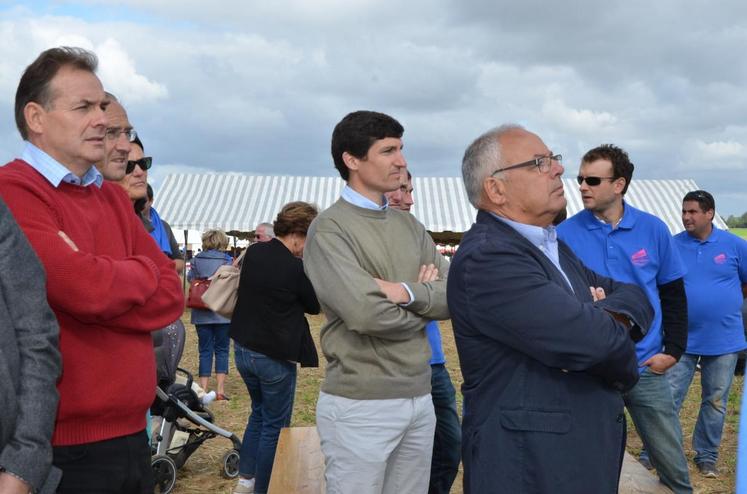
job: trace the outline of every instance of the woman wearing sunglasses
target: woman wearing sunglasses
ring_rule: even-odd
[[[159,246],[162,252],[175,262],[177,272],[181,273],[184,268],[184,261],[181,251],[170,227],[167,222],[161,219],[157,212],[151,205],[153,201],[153,193],[147,181],[148,177],[148,171],[152,165],[152,157],[144,156],[144,147],[138,135],[132,142],[124,177],[120,183],[133,202],[135,211],[140,217],[146,229],[151,235]]]

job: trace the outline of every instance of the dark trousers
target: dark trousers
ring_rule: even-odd
[[[150,459],[150,448],[145,430],[134,434],[92,443],[70,446],[53,447],[53,464],[62,470],[62,479],[57,489],[58,494],[153,494],[154,488]]]
[[[457,412],[454,388],[447,370],[443,364],[435,364],[431,366],[432,372],[432,389],[431,393],[436,417],[436,427],[433,448],[429,489],[429,494],[448,494],[457,474],[461,456],[461,429]]]

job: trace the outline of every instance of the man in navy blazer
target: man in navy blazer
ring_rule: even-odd
[[[539,137],[518,126],[508,125],[489,131],[470,145],[464,156],[462,172],[469,199],[479,211],[474,225],[465,235],[451,265],[447,294],[464,380],[463,456],[465,493],[616,493],[625,445],[625,422],[621,392],[631,388],[638,380],[634,341],[651,322],[654,313],[643,291],[635,285],[619,283],[588,270],[563,242],[558,242],[552,221],[567,204],[563,193],[561,156],[551,152]]]

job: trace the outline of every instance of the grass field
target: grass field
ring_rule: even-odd
[[[731,228],[729,231],[734,234],[739,236],[745,239],[747,239],[747,228]]]
[[[215,438],[202,446],[178,473],[175,494],[230,493],[236,482],[221,479],[219,472],[222,455],[230,448],[230,442],[221,438]],[[723,472],[719,479],[706,479],[699,475],[690,461],[691,479],[696,493],[733,493],[735,488],[736,438],[743,378],[737,376],[732,387],[718,468]],[[215,415],[215,423],[235,433],[241,438],[245,427],[249,408],[249,398],[245,387],[233,364],[233,354],[231,354],[231,368],[227,383],[227,393],[232,399],[227,402],[215,402],[210,406]],[[291,426],[307,426],[315,424],[315,409],[318,392],[324,374],[323,368],[315,369],[299,369],[297,389]],[[699,406],[699,377],[697,375],[682,409],[681,418],[685,440],[686,453],[691,461],[694,454],[691,448],[691,437]],[[444,350],[448,361],[447,366],[458,391],[462,382],[450,322],[441,323]],[[197,374],[197,337],[193,326],[188,323],[190,313],[186,312],[184,319],[187,330],[187,341],[181,366]],[[630,425],[628,439],[628,450],[636,455],[640,450],[641,442]],[[322,316],[309,317],[313,334],[318,346],[319,327],[322,322]],[[461,472],[451,492],[462,494]],[[458,392],[459,409],[461,410],[461,396]]]

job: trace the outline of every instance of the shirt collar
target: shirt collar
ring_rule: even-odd
[[[103,177],[95,166],[91,166],[87,171],[82,178],[76,177],[70,170],[39,148],[27,140],[24,149],[21,158],[50,182],[55,187],[59,187],[60,183],[64,182],[85,187],[94,184],[100,188],[103,182]]]
[[[341,193],[341,197],[348,202],[356,206],[367,209],[376,210],[386,210],[388,207],[388,202],[385,196],[384,197],[383,205],[379,205],[356,191],[348,185],[345,185]]]
[[[714,243],[718,242],[718,235],[720,231],[712,222],[712,230],[708,237],[704,240],[700,240],[700,239],[690,234],[686,231],[684,232],[688,237],[691,241],[702,244],[707,243]]]
[[[636,209],[631,206],[624,201],[623,202],[623,214],[616,226],[610,225],[593,214],[592,210],[585,210],[588,216],[587,219],[587,227],[590,229],[596,229],[601,228],[606,225],[610,226],[613,229],[632,229],[634,225],[638,213]]]
[[[499,216],[494,213],[490,212],[491,215],[509,225],[533,244],[539,248],[542,248],[557,242],[557,234],[556,227],[551,225],[545,228],[533,225],[524,224]]]

